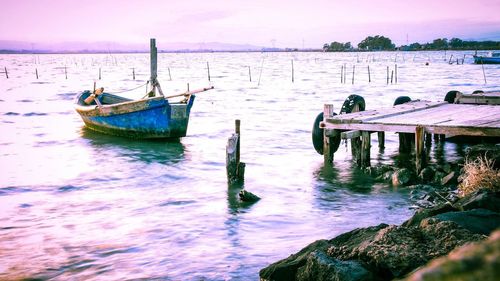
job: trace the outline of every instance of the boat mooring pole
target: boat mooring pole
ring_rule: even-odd
[[[229,184],[239,183],[243,183],[244,179],[245,163],[240,162],[240,141],[241,137],[240,132],[240,120],[235,120],[235,132],[228,140],[226,148],[226,165],[227,179]]]
[[[156,42],[155,38],[151,38],[150,41],[150,69],[151,75],[150,79],[152,87],[152,91],[156,94],[157,79],[157,55]]]

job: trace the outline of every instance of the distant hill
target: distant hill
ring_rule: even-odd
[[[10,52],[21,53],[56,53],[60,52],[81,53],[91,53],[96,52],[100,53],[117,52],[149,52],[149,41],[144,44],[127,44],[111,42],[73,42],[51,43],[34,43],[19,41],[0,40],[0,52],[6,53]],[[215,42],[199,43],[188,43],[184,42],[168,43],[162,43],[157,41],[157,47],[159,51],[175,52],[178,51],[192,52],[205,51],[261,51],[264,47],[245,44],[235,44]]]

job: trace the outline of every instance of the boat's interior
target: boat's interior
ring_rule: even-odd
[[[103,93],[98,96],[99,101],[102,105],[106,105],[120,103],[130,101],[132,101],[132,99],[127,98],[107,93]],[[91,91],[85,91],[81,96],[78,102],[78,104],[83,105],[96,105],[96,100],[92,100],[89,104],[85,103],[85,99],[91,95]]]

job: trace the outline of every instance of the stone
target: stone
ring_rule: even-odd
[[[441,185],[456,184],[457,182],[457,178],[455,172],[450,172],[450,173],[441,179]]]
[[[463,210],[469,210],[473,209],[478,208],[486,209],[491,211],[500,213],[500,192],[496,191],[497,192],[484,189],[480,189],[473,192],[458,200],[454,205]]]
[[[491,232],[500,227],[500,215],[499,213],[484,209],[473,209],[473,210],[454,212],[450,212],[439,214],[434,217],[442,221],[452,221],[473,233],[487,235],[489,235]]]
[[[443,280],[466,281],[471,280],[492,281],[496,281],[500,275],[500,231],[495,231],[488,240],[463,246],[452,251],[447,256],[441,257],[430,262],[425,266],[414,272],[405,279],[405,281],[426,281]]]
[[[395,186],[405,185],[409,183],[411,179],[412,175],[411,171],[410,170],[406,168],[402,168],[395,171],[392,175],[392,184]]]
[[[287,258],[274,263],[270,265],[265,268],[260,270],[259,275],[261,280],[278,281],[291,281],[296,280],[296,274],[299,268],[305,265],[310,254],[315,251],[326,251],[329,244],[327,240],[317,240],[307,246],[297,253],[291,255]]]
[[[360,262],[352,260],[348,261],[343,261],[331,258],[323,252],[319,251],[315,251],[308,255],[306,264],[297,270],[297,281],[307,281],[311,280],[322,281],[364,281],[373,280],[374,278],[371,272],[366,269]]]
[[[388,280],[402,277],[413,270],[417,267],[422,265],[434,258],[448,253],[456,247],[469,242],[478,241],[484,239],[483,235],[474,234],[452,222],[448,221],[439,221],[435,219],[430,223],[428,219],[418,227],[390,226],[381,229],[369,236],[364,236],[360,237],[356,234],[352,235],[348,240],[341,243],[331,242],[332,246],[328,247],[327,254],[334,259],[347,260],[357,260],[363,262],[372,272],[376,276],[383,280]]]

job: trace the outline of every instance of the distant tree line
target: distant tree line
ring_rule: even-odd
[[[351,42],[344,43],[340,42],[325,43],[322,50],[330,52],[335,51],[335,52],[342,51],[376,51],[393,50],[397,49],[409,51],[426,50],[496,50],[500,49],[500,41],[464,41],[458,38],[453,38],[450,40],[443,38],[436,39],[431,43],[426,43],[422,44],[418,43],[413,43],[409,45],[404,45],[397,48],[392,42],[392,40],[383,36],[378,35],[374,36],[368,36],[358,44],[356,50],[351,44]]]

